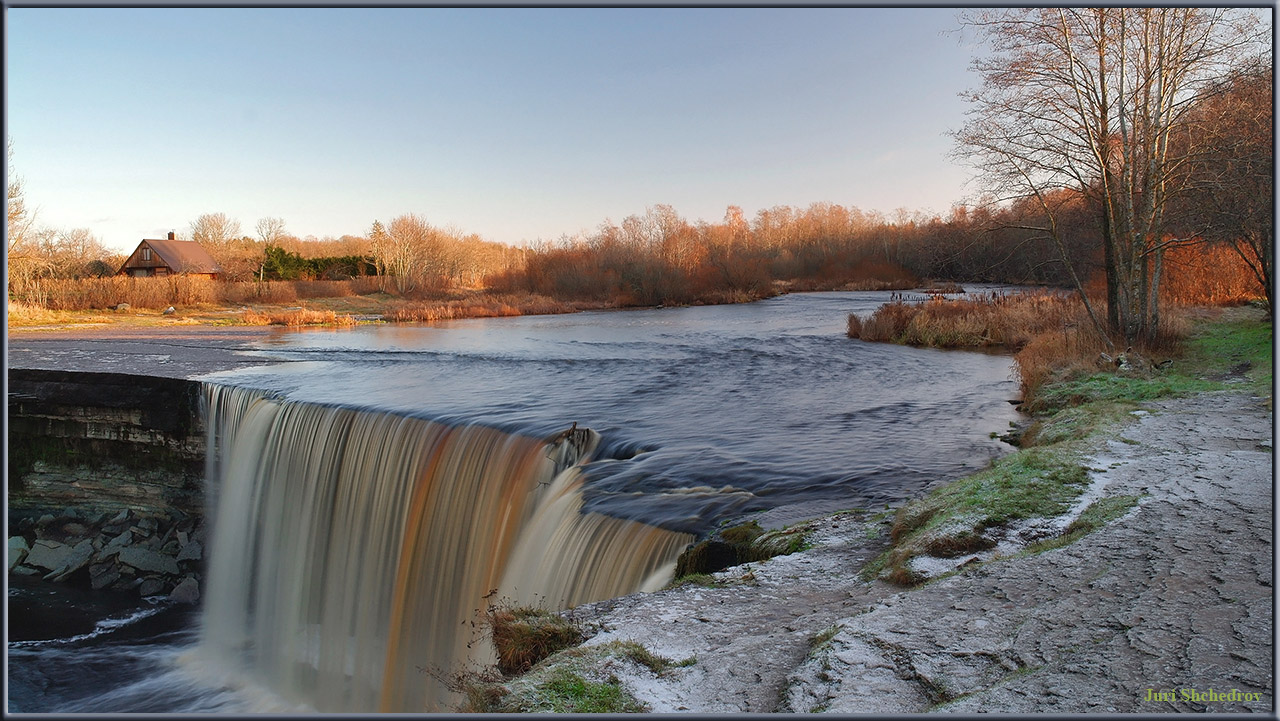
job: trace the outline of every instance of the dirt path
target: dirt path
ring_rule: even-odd
[[[857,570],[883,543],[866,537],[877,527],[866,518],[847,514],[824,521],[815,537],[818,549],[753,565],[747,581],[723,589],[690,587],[602,602],[582,611],[610,629],[587,643],[631,638],[674,660],[696,655],[697,663],[656,677],[642,672],[623,676],[623,682],[656,711],[906,713],[929,710],[1028,713],[1061,712],[1270,711],[1273,703],[1272,414],[1255,397],[1215,393],[1154,403],[1118,439],[1103,443],[1090,463],[1105,484],[1105,495],[1142,495],[1140,503],[1127,516],[1065,548],[996,561],[906,592],[857,580]],[[731,579],[747,573],[739,567],[723,574]],[[840,632],[818,636],[836,622]]]

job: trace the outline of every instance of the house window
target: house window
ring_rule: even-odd
[[[150,248],[143,248],[142,253],[142,261],[150,261],[152,258],[152,252]]]

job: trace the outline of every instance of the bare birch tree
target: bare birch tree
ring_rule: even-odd
[[[1171,153],[1170,135],[1185,122],[1187,111],[1214,89],[1213,81],[1252,47],[1251,16],[1221,9],[1139,7],[1135,8],[1041,8],[980,11],[963,17],[963,24],[980,32],[992,52],[975,59],[973,66],[983,79],[982,87],[963,95],[972,104],[968,123],[956,134],[961,153],[979,170],[990,191],[1004,197],[1036,198],[1048,221],[1040,230],[1057,246],[1065,263],[1069,240],[1058,225],[1050,196],[1063,188],[1087,196],[1096,212],[1103,240],[1107,287],[1107,329],[1129,343],[1152,340],[1159,332],[1158,284],[1163,253],[1173,240],[1166,236],[1165,210],[1186,157]],[[1091,305],[1088,312],[1101,330],[1101,324]],[[1083,299],[1081,280],[1071,271]]]

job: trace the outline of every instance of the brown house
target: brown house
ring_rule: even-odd
[[[144,239],[119,270],[117,274],[138,277],[163,276],[173,274],[204,275],[215,279],[224,271],[207,251],[194,241],[176,240],[172,231],[165,240]]]

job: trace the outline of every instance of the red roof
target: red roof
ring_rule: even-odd
[[[144,245],[151,248],[160,261],[174,273],[222,273],[223,270],[204,248],[194,241],[174,240],[144,239],[139,246],[125,263],[122,269],[133,267],[147,267],[135,262],[140,260],[140,251]],[[147,266],[155,266],[153,262]]]

